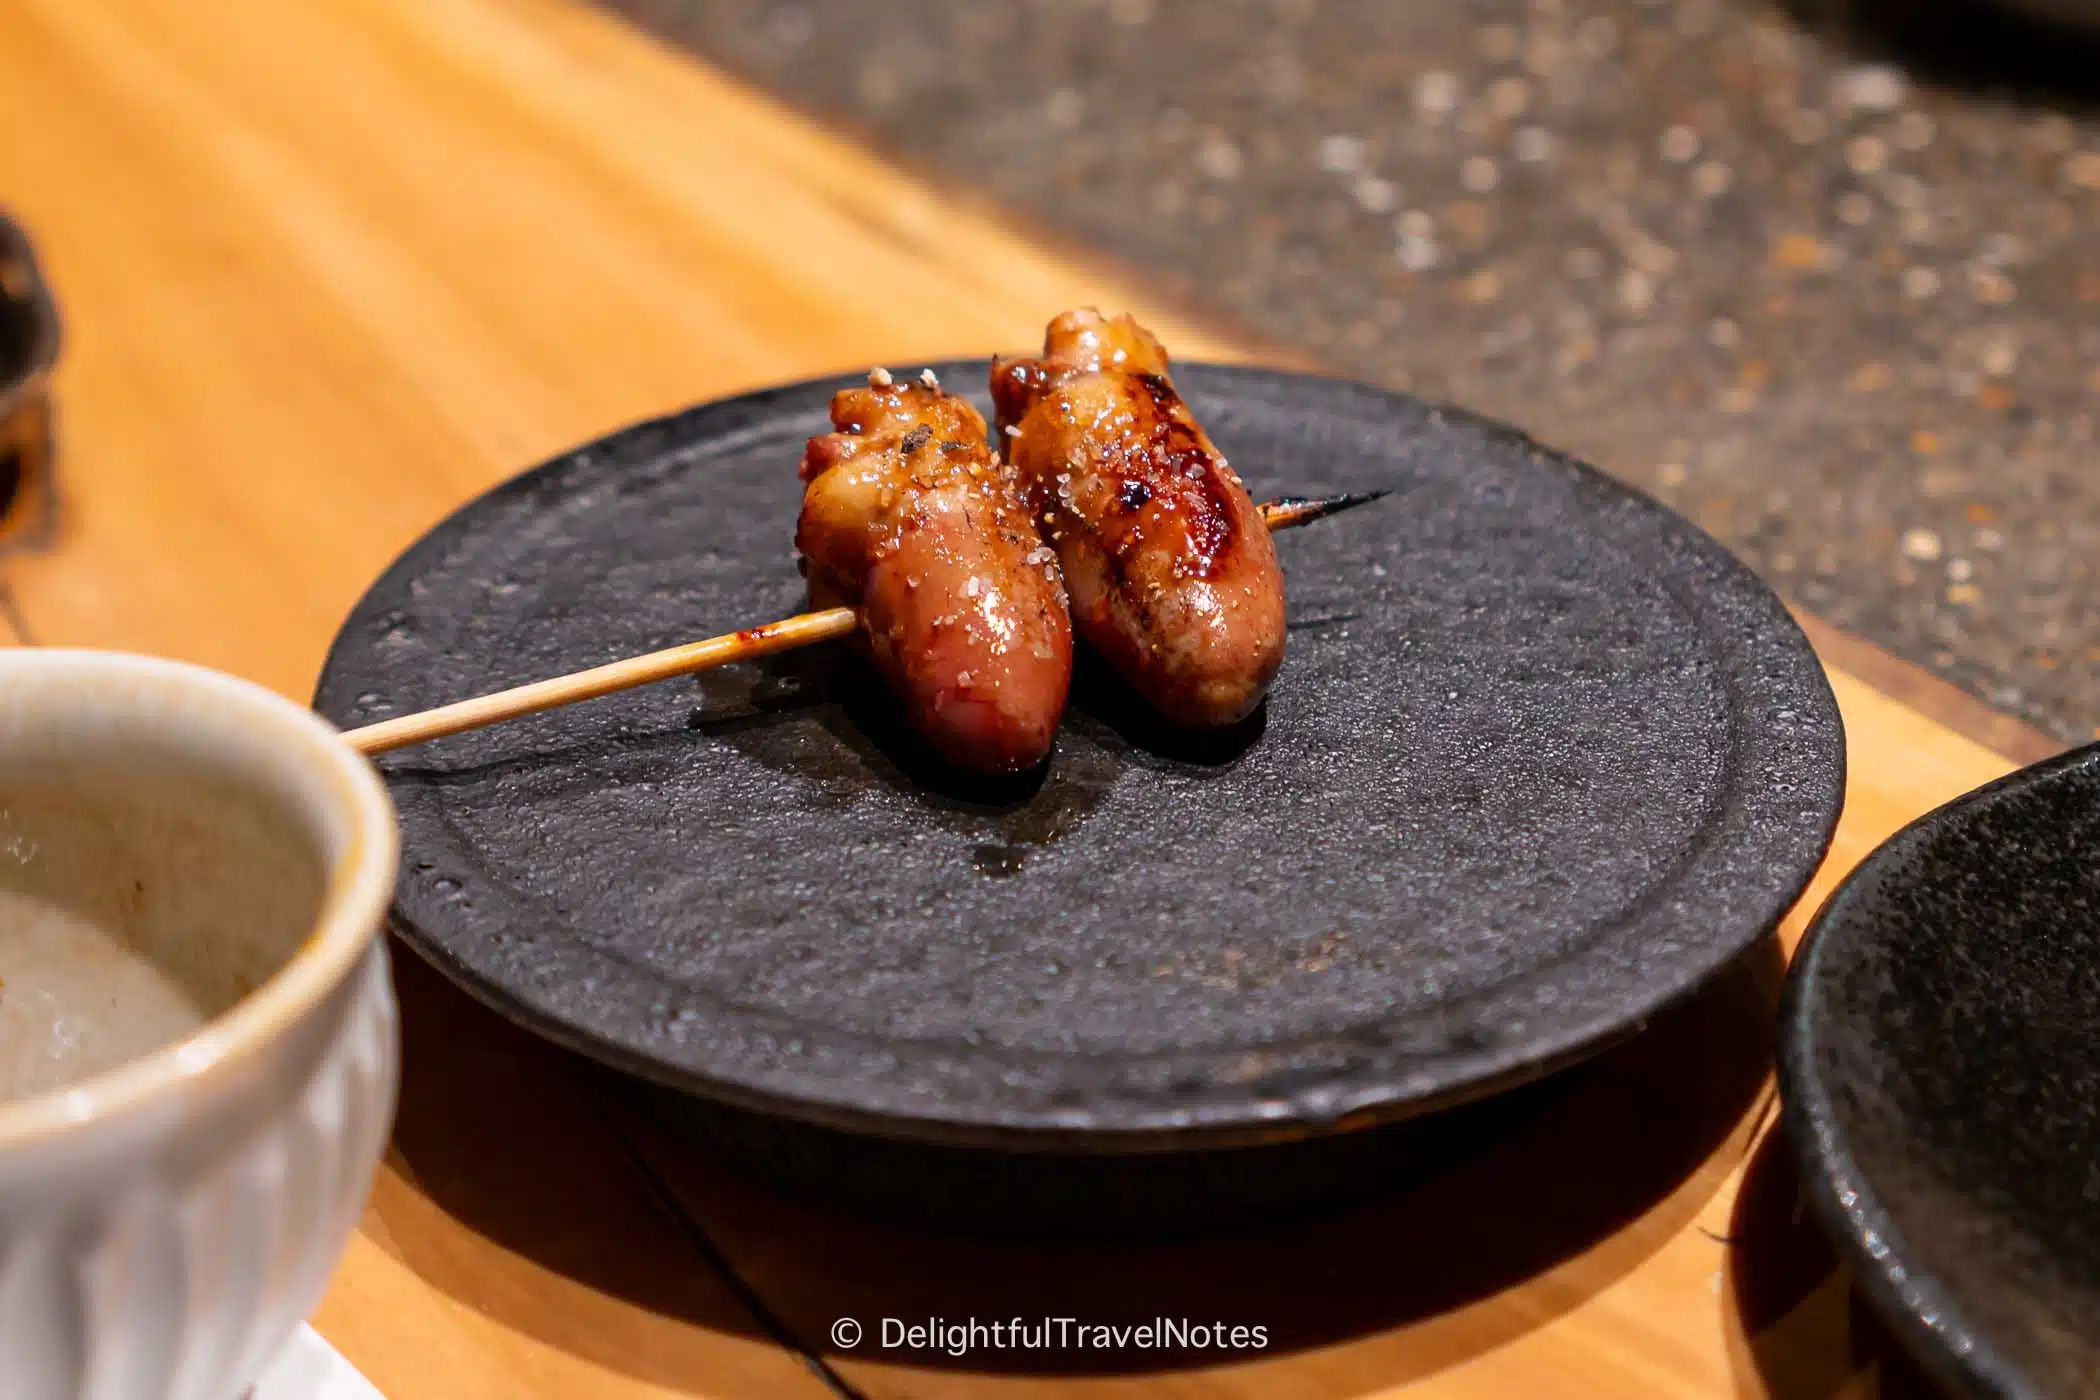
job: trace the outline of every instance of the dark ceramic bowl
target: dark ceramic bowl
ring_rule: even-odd
[[[54,411],[48,382],[59,355],[61,336],[58,313],[26,232],[0,213],[0,547],[24,543],[47,532],[51,519],[50,468],[54,450]]]
[[[1802,1164],[1806,1193],[1847,1254],[1869,1298],[1939,1380],[1959,1396],[2068,1400],[2100,1391],[2100,948],[2100,744],[2042,763],[1961,798],[1914,823],[1867,858],[1821,911],[1794,961],[1780,1018],[1779,1079],[1787,1127]]]

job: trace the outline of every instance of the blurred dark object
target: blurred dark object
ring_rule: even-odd
[[[0,552],[36,547],[49,541],[55,524],[56,498],[54,486],[55,412],[48,381],[60,351],[61,335],[57,308],[44,281],[27,234],[4,214],[0,214]]]
[[[1785,0],[1788,9],[1806,26],[1838,39],[1847,49],[1896,61],[1922,81],[1959,90],[1996,93],[2026,104],[2083,112],[2100,104],[2100,0]]]
[[[2009,9],[2027,14],[2044,21],[2087,27],[2100,27],[2100,0],[1999,0]]]

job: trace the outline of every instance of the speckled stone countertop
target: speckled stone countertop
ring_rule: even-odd
[[[613,7],[743,75],[1147,272],[1163,285],[1322,357],[1338,370],[1502,416],[1656,494],[1727,542],[1791,599],[2071,741],[2100,734],[2100,473],[2094,469],[2100,366],[2100,48],[1911,0],[1008,0],[1001,3],[611,0]]]

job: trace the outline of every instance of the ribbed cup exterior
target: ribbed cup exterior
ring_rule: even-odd
[[[394,1115],[399,1077],[398,1021],[384,943],[374,942],[353,974],[308,1015],[237,1064],[217,1066],[111,1121],[90,1123],[0,1156],[0,1396],[7,1400],[237,1400],[317,1303],[364,1205]]]

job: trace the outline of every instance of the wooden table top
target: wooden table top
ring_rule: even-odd
[[[464,498],[572,443],[641,417],[770,380],[1032,344],[1048,312],[1080,301],[1138,308],[1184,358],[1280,358],[1157,302],[1102,264],[1056,249],[571,0],[14,0],[0,14],[0,194],[37,237],[69,324],[61,374],[63,527],[54,548],[5,566],[32,640],[159,652],[217,666],[305,699],[336,624],[391,557]],[[401,958],[407,1068],[397,1140],[316,1325],[394,1400],[778,1396],[1819,1397],[1911,1387],[1802,1212],[1771,1131],[1771,1001],[1800,910],[1761,958],[1571,1079],[1539,1119],[1448,1175],[1336,1220],[1234,1240],[1175,1245],[1002,1245],[938,1238],[853,1219],[734,1177],[609,1105],[590,1074]],[[1803,909],[1896,827],[2038,749],[2017,726],[1971,727],[1998,751],[1927,715],[1961,710],[1867,648],[1816,628],[1850,731],[1851,788],[1835,847]],[[1168,1315],[1265,1326],[1272,1345],[1252,1358],[998,1356],[900,1362],[826,1341],[833,1319],[1040,1316],[1116,1319]]]

